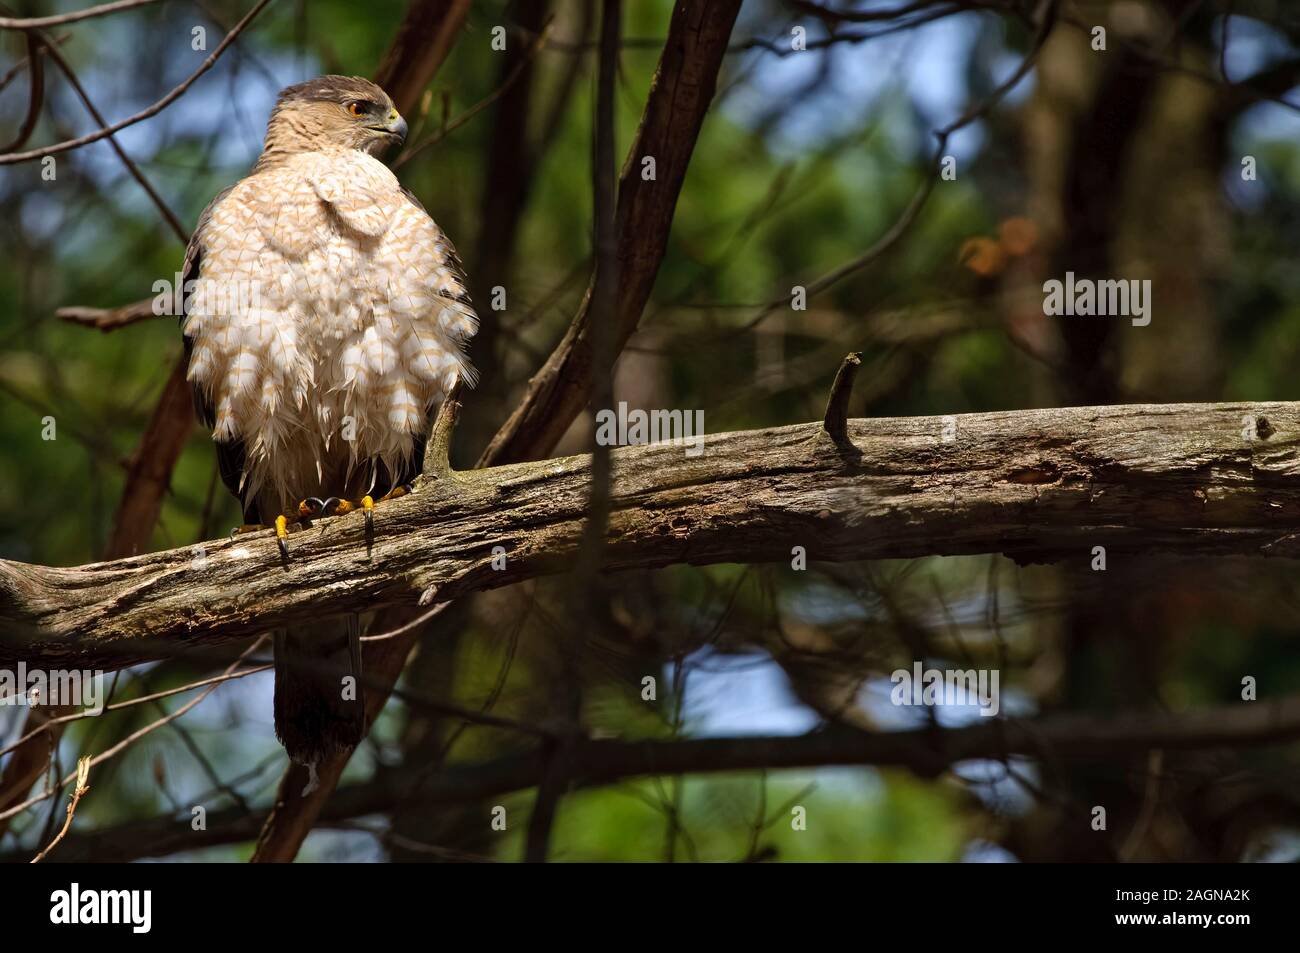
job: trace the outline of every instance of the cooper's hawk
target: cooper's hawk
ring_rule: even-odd
[[[263,151],[251,174],[219,195],[203,213],[185,256],[186,315],[182,325],[199,415],[212,431],[224,483],[241,501],[247,523],[274,525],[285,557],[288,528],[305,517],[363,508],[369,522],[374,501],[401,492],[420,470],[430,414],[458,377],[468,380],[472,373],[462,349],[477,328],[456,251],[417,201],[376,157],[404,139],[408,127],[382,89],[365,79],[328,75],[283,90],[271,114]],[[365,730],[359,667],[358,618],[353,615],[288,628],[275,636],[275,728],[291,758],[307,765],[359,742]]]

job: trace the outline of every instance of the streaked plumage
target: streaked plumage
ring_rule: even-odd
[[[292,155],[244,179],[215,202],[194,241],[202,248],[192,306],[184,327],[192,346],[189,378],[212,411],[213,439],[243,445],[243,466],[236,492],[247,501],[268,490],[277,512],[288,512],[301,498],[371,491],[379,462],[389,474],[405,470],[426,428],[427,412],[468,367],[461,348],[476,328],[453,248],[439,229],[382,163],[361,151],[337,147]],[[223,314],[205,313],[205,302],[237,299],[245,286],[257,294],[244,296],[248,305]]]

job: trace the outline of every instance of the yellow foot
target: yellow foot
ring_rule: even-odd
[[[295,515],[282,514],[277,516],[271,526],[256,524],[244,524],[231,530],[229,535],[231,539],[240,534],[270,529],[274,529],[277,540],[277,545],[282,556],[288,558],[287,540],[290,526],[297,524],[304,524],[316,516],[347,512],[353,508],[351,504],[332,498],[323,501],[319,498],[311,497],[300,501],[297,506]]]
[[[288,532],[288,521],[286,516],[282,514],[276,517],[274,525],[277,539],[277,544],[282,557],[288,558],[287,540]]]
[[[271,529],[275,531],[279,549],[282,555],[287,558],[288,554],[286,540],[288,533],[288,527],[290,522],[286,516],[282,515],[276,517],[274,524],[270,526],[259,524],[243,524],[232,529],[228,537],[232,540],[238,535]]]
[[[296,508],[298,520],[304,520],[326,513],[326,502],[316,497],[311,497],[300,501]]]
[[[292,517],[286,514],[282,514],[276,517],[274,524],[278,547],[282,556],[288,559],[287,539],[289,526],[295,524],[308,524],[312,518],[322,515],[331,515],[330,504],[332,500],[324,500],[314,497],[310,497],[300,501],[296,508],[296,514]]]
[[[381,503],[407,495],[413,488],[409,485],[401,485],[394,488],[376,501],[369,495],[364,496],[361,501],[361,505],[366,515],[366,525],[367,531],[373,531],[373,511],[377,503]]]
[[[373,527],[373,514],[375,506],[380,503],[406,495],[412,488],[408,485],[403,485],[395,488],[377,500],[369,494],[365,495],[358,501],[354,503],[349,501],[332,498],[325,505],[334,504],[333,508],[330,512],[334,514],[344,514],[360,509],[365,513],[365,518],[367,531],[371,531]]]
[[[296,507],[296,515],[291,517],[284,514],[276,517],[274,524],[278,546],[282,555],[288,558],[287,541],[289,525],[305,523],[318,516],[342,515],[359,509],[365,512],[367,531],[373,531],[373,511],[377,504],[406,495],[412,491],[411,485],[403,485],[395,488],[377,500],[367,494],[354,503],[345,499],[330,497],[326,499],[311,497],[301,500]],[[260,525],[244,525],[232,530],[231,537],[240,533],[256,531],[268,528]]]

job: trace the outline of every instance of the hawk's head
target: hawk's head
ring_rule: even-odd
[[[403,142],[407,132],[407,123],[400,115],[388,95],[377,85],[363,78],[327,75],[283,89],[268,122],[265,152],[282,154],[317,151],[331,147],[356,149],[374,155],[381,153],[389,146]]]

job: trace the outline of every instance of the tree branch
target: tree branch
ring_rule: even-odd
[[[48,146],[24,152],[0,154],[0,165],[20,163],[62,153],[98,141],[157,114],[181,96],[202,76],[209,71],[224,52],[271,0],[259,0],[231,30],[213,51],[193,73],[154,104],[118,122],[99,128],[95,132]],[[34,23],[49,25],[46,21],[29,21],[29,26]]]
[[[712,435],[698,457],[668,443],[614,451],[612,497],[604,565],[610,571],[688,563],[784,561],[797,544],[813,559],[833,561],[1000,552],[1025,560],[1088,559],[1094,545],[1124,551],[1175,550],[1189,554],[1300,555],[1300,403],[1235,403],[1099,407],[848,421],[852,454],[825,438],[822,423]],[[57,666],[115,668],[325,615],[412,603],[431,588],[439,601],[570,569],[587,518],[591,458],[582,456],[445,474],[377,511],[373,545],[368,547],[359,513],[323,520],[291,538],[292,559],[280,566],[272,533],[210,541],[197,561],[192,547],[75,568],[50,568],[0,560],[0,660]],[[492,548],[500,544],[509,554],[504,569],[493,569]]]
[[[620,178],[617,203],[618,271],[616,326],[607,330],[616,343],[612,353],[618,354],[637,326],[662,262],[676,205],[698,134],[713,98],[717,77],[741,0],[717,0],[706,4],[677,3],[642,118]],[[510,462],[541,457],[554,446],[587,401],[594,376],[592,305],[593,281],[563,341],[531,381],[523,400],[483,453],[482,464]],[[654,179],[643,179],[643,159],[654,159]]]
[[[961,728],[872,733],[837,729],[796,736],[715,738],[680,741],[579,740],[572,748],[565,770],[573,786],[607,784],[634,777],[842,765],[900,766],[931,778],[959,761],[1019,756],[1106,760],[1153,750],[1195,750],[1269,745],[1300,739],[1300,697],[1291,697],[1182,713],[1128,712],[1112,716],[1088,714],[1053,715],[1037,719],[985,719]],[[373,779],[340,788],[319,816],[323,822],[387,812],[408,803],[441,804],[472,803],[537,786],[548,763],[541,749],[480,763],[454,765],[431,777],[422,765],[379,771]],[[255,836],[260,820],[232,807],[209,811],[206,830],[193,831],[189,818],[158,817],[97,831],[71,833],[60,848],[60,861],[123,861],[245,841]],[[0,854],[0,863],[26,859],[23,853]]]
[[[374,81],[388,93],[401,113],[410,114],[416,107],[423,91],[448,55],[463,26],[470,7],[470,0],[413,0],[374,76]]]
[[[87,19],[156,3],[161,0],[117,0],[109,3],[73,12],[57,15],[30,18],[0,17],[0,29],[25,30],[33,30],[69,24]]]
[[[845,357],[834,379],[822,426],[838,446],[847,443],[847,413],[854,380],[861,363],[861,352],[853,352]]]

